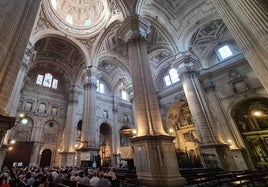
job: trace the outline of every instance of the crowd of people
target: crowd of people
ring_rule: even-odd
[[[10,169],[4,167],[0,173],[0,187],[26,187],[24,186],[31,187],[58,187],[58,184],[61,184],[64,179],[90,186],[95,187],[118,187],[118,181],[115,173],[112,168],[96,168],[98,169],[88,168],[69,167],[51,168],[47,167],[45,168],[35,167],[31,167],[21,168],[17,167]]]

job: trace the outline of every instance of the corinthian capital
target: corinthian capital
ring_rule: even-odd
[[[93,87],[97,88],[97,79],[99,74],[98,73],[98,69],[94,66],[88,66],[84,68],[82,76],[84,83],[84,87],[91,87],[89,88]]]
[[[23,61],[23,66],[26,67],[35,59],[36,55],[37,52],[35,50],[33,45],[29,42],[28,43],[24,54]]]
[[[173,64],[174,67],[177,71],[180,76],[180,79],[183,79],[189,77],[195,76],[198,74],[198,70],[200,65],[198,60],[197,57],[196,57],[189,52],[187,50],[186,52],[180,53],[175,56],[175,60]]]
[[[128,16],[121,25],[119,29],[118,30],[118,37],[126,42],[128,42],[132,40],[136,40],[142,38],[146,38],[150,31],[150,26],[151,26],[150,22],[138,15],[133,15],[135,16]]]

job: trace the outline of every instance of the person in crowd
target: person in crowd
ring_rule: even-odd
[[[98,173],[95,171],[93,174],[93,176],[90,180],[90,186],[95,187],[97,186],[97,184],[99,181]]]
[[[43,175],[41,178],[40,183],[38,187],[49,187],[49,184],[47,176]]]
[[[28,173],[27,171],[24,181],[26,185],[26,186],[33,187],[34,182],[35,180],[31,172],[29,171]]]
[[[90,185],[90,180],[88,172],[85,172],[85,173],[81,180],[80,181],[81,184]]]
[[[100,173],[99,176],[100,177],[96,187],[110,187],[111,186],[111,182],[106,178],[105,179],[103,173]]]
[[[117,184],[117,178],[114,171],[113,172],[113,168],[110,168],[109,172],[107,173],[107,177],[109,177],[111,179],[112,187],[115,187]]]
[[[10,187],[9,183],[8,182],[8,177],[6,175],[2,174],[0,178],[0,187]]]

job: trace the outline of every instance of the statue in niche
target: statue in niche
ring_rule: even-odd
[[[247,131],[247,127],[246,123],[240,120],[239,121],[238,123],[242,130],[242,131],[246,132],[244,131]]]

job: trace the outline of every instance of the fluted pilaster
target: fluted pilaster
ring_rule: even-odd
[[[264,0],[249,1],[239,0],[234,1],[232,0],[212,0],[215,6],[230,32],[251,66],[253,70],[257,75],[267,92],[268,90],[268,81],[267,77],[268,71],[268,37],[267,33],[268,29],[267,2]]]
[[[199,81],[197,77],[198,74],[197,67],[198,62],[196,58],[189,53],[181,53],[176,59],[174,66],[177,70],[180,77],[188,104],[194,121],[194,123],[200,138],[201,144],[212,144],[217,143],[217,139],[214,135],[211,122],[211,116],[209,108],[206,103],[206,100]]]
[[[36,55],[36,52],[33,45],[29,42],[26,48],[20,69],[14,86],[12,92],[9,103],[8,104],[8,112],[11,116],[15,116],[19,103],[20,97],[20,93],[22,88],[24,84],[25,78],[26,73],[27,75],[29,65],[34,59]]]
[[[96,148],[98,141],[97,143],[98,138],[95,132],[96,128],[96,97],[97,81],[98,71],[95,67],[89,66],[84,69],[83,77],[84,83],[83,88],[84,86],[84,97],[83,114],[82,131],[81,138],[82,146],[81,148],[85,149],[92,148]]]
[[[174,138],[167,135],[163,128],[159,106],[158,100],[153,79],[152,77],[146,44],[146,39],[147,35],[150,30],[150,23],[138,15],[135,15],[127,18],[118,30],[118,36],[127,43],[129,59],[131,66],[132,79],[135,105],[134,106],[134,112],[136,120],[137,130],[137,137],[131,139],[134,151],[134,160],[139,180],[144,185],[148,186],[161,187],[159,186],[174,187],[185,186],[186,181],[180,175],[175,154],[175,147],[173,142]]]
[[[133,87],[135,106],[136,117],[137,123],[138,136],[147,135],[166,134],[163,129],[159,108],[158,101],[151,72],[147,51],[145,38],[150,30],[150,24],[148,21],[137,15],[135,15],[126,19],[121,26],[118,31],[119,37],[128,43],[128,50],[131,67]]]
[[[36,16],[39,9],[40,3],[41,0],[0,0],[0,26],[1,24],[0,33],[0,113],[5,115],[8,113],[7,109],[10,98],[11,93],[16,80],[17,75],[21,64],[27,43],[29,39]]]

